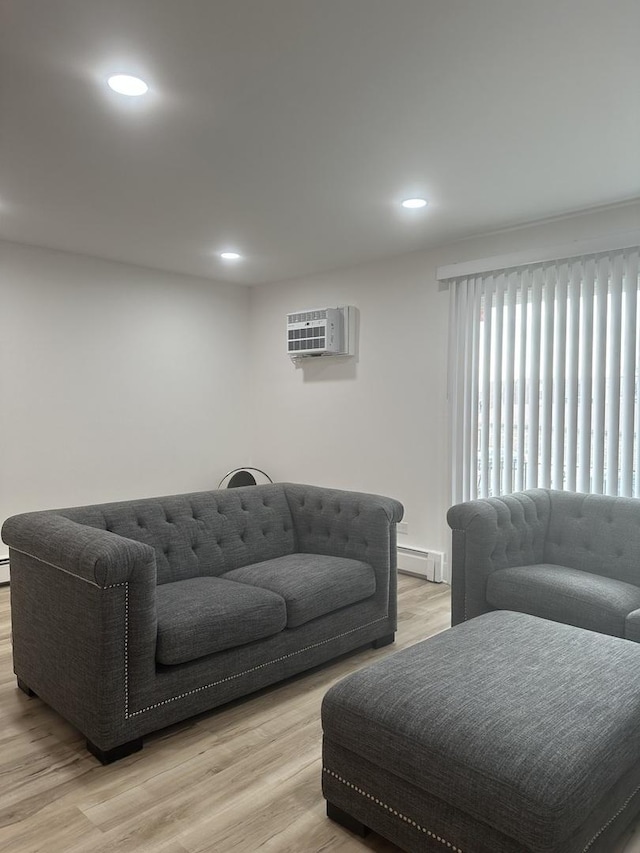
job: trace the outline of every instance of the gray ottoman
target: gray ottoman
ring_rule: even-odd
[[[323,790],[329,816],[362,834],[369,827],[407,851],[481,853],[612,853],[617,840],[640,809],[640,644],[514,612],[496,611],[471,620],[349,676],[328,691],[323,703]]]

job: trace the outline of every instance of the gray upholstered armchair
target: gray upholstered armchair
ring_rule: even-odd
[[[475,500],[453,506],[446,516],[452,531],[452,624],[458,623],[494,609],[514,610],[640,642],[640,500],[542,489],[534,489],[501,497]]]

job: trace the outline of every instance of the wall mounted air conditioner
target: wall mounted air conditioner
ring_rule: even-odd
[[[287,315],[287,352],[292,358],[345,355],[353,355],[354,322],[355,310],[350,306],[327,308],[299,311]]]

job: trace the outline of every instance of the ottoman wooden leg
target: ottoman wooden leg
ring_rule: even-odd
[[[142,749],[143,745],[143,738],[138,738],[120,745],[108,750],[103,750],[87,739],[86,744],[87,749],[91,753],[104,765],[112,763],[133,753]]]
[[[369,828],[353,817],[327,800],[327,816],[355,834],[364,838],[370,832]]]
[[[17,678],[17,685],[20,690],[30,697],[34,697],[36,696],[35,692],[31,690],[27,684],[19,678]]]

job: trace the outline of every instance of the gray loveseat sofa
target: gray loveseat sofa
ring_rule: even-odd
[[[273,484],[22,514],[6,520],[1,534],[10,551],[14,669],[21,689],[36,694],[82,732],[91,751],[105,764],[140,748],[145,734],[222,704],[366,644],[382,645],[392,641],[396,627],[396,524],[404,512],[398,501],[373,495],[292,484]]]
[[[543,489],[534,489],[501,497],[476,500],[452,506],[447,517],[452,533],[452,623],[456,624],[494,609],[517,611],[640,642],[640,500]]]

